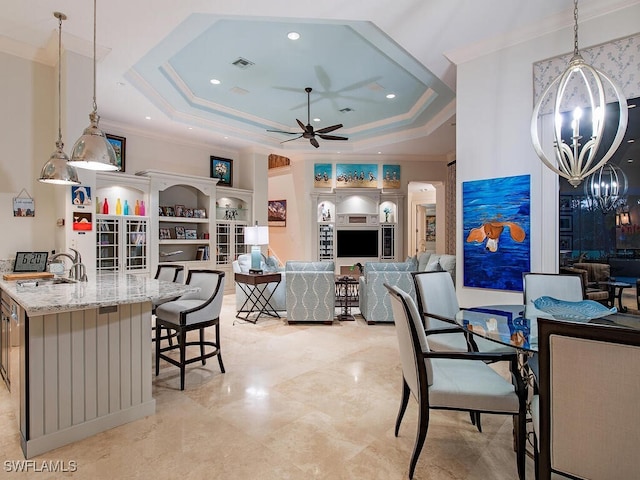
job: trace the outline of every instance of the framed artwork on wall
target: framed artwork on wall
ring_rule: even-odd
[[[287,200],[268,200],[268,226],[279,227],[286,227],[287,204]]]
[[[322,163],[324,164],[314,164],[314,188],[332,188],[332,164]]]
[[[108,134],[105,134],[106,138],[112,146],[116,154],[116,160],[121,172],[125,172],[126,141],[125,137]]]
[[[463,182],[463,245],[464,285],[470,287],[516,291],[522,291],[522,273],[530,271],[530,175],[518,176]]]
[[[92,231],[92,213],[84,212],[73,212],[73,231]]]
[[[400,189],[400,165],[383,165],[382,176],[382,187],[388,189]]]
[[[573,250],[573,239],[572,235],[560,235],[559,238],[559,250],[562,251],[569,251]]]
[[[378,164],[336,164],[336,188],[378,188]]]
[[[572,232],[573,230],[572,220],[572,216],[570,215],[561,215],[559,219],[559,231],[562,232]]]
[[[436,215],[426,215],[426,228],[425,241],[432,242],[436,241]]]
[[[80,206],[91,205],[92,201],[91,194],[91,188],[87,186],[71,186],[71,198],[73,206]]]
[[[217,186],[223,186],[232,187],[233,171],[233,160],[214,156],[210,156],[210,177],[219,179]]]

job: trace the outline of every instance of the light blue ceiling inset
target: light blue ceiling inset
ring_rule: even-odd
[[[320,117],[321,123],[313,123],[315,128],[341,123],[345,126],[337,135],[351,131],[350,138],[365,138],[371,135],[424,124],[454,98],[454,93],[374,25],[369,22],[339,22],[241,17],[223,17],[194,13],[136,64],[130,77],[140,79],[135,83],[151,99],[165,110],[173,110],[176,116],[190,116],[227,123],[234,128],[300,130],[294,119],[307,123],[307,100],[304,87],[311,86],[311,118]],[[243,70],[232,65],[240,57],[254,64]],[[300,33],[300,40],[292,41],[286,37],[291,30]],[[211,85],[210,78],[220,79],[221,85]],[[385,98],[389,92],[397,96],[392,101]],[[341,109],[350,109],[350,113],[340,113]]]

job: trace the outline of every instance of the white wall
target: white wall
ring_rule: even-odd
[[[36,180],[42,167],[54,151],[57,137],[57,94],[57,72],[54,68],[28,61],[8,54],[0,53],[0,90],[2,97],[2,110],[0,116],[0,144],[2,148],[0,159],[0,223],[4,232],[0,239],[0,259],[6,259],[14,256],[16,251],[33,250],[48,250],[54,247],[53,232],[55,223],[53,202],[49,201],[53,186],[42,184]],[[13,200],[23,188],[35,199],[36,217],[13,217]]]
[[[459,261],[457,272],[457,289],[461,306],[501,303],[521,303],[523,294],[463,287],[463,279],[462,182],[481,179],[527,174],[531,174],[531,271],[557,272],[557,179],[540,161],[533,150],[529,130],[533,102],[532,63],[571,51],[573,46],[573,28],[571,27],[457,65],[457,253]],[[636,5],[580,24],[580,47],[595,45],[637,33],[639,28],[640,5]]]

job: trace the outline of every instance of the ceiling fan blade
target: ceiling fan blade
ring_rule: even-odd
[[[307,127],[298,119],[296,119],[296,121],[302,130],[306,132],[307,131]]]
[[[326,127],[316,130],[316,133],[328,133],[343,127],[343,125],[341,124],[337,124],[332,126]]]
[[[320,147],[319,146],[319,144],[317,140],[313,137],[310,139],[310,143],[316,148]]]
[[[328,135],[318,134],[319,137],[325,140],[348,140],[348,138],[346,137],[332,135]]]
[[[284,134],[293,135],[299,135],[299,133],[297,132],[289,132],[278,130],[265,130],[268,132],[280,133]]]
[[[299,135],[299,136],[282,142],[279,143],[283,144],[281,143],[286,143],[291,141],[296,140],[303,137],[301,136],[303,135]]]

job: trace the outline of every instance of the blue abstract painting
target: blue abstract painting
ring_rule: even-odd
[[[518,291],[522,291],[522,273],[530,270],[530,175],[517,176],[475,181],[463,182],[463,189],[464,285],[470,287]]]

